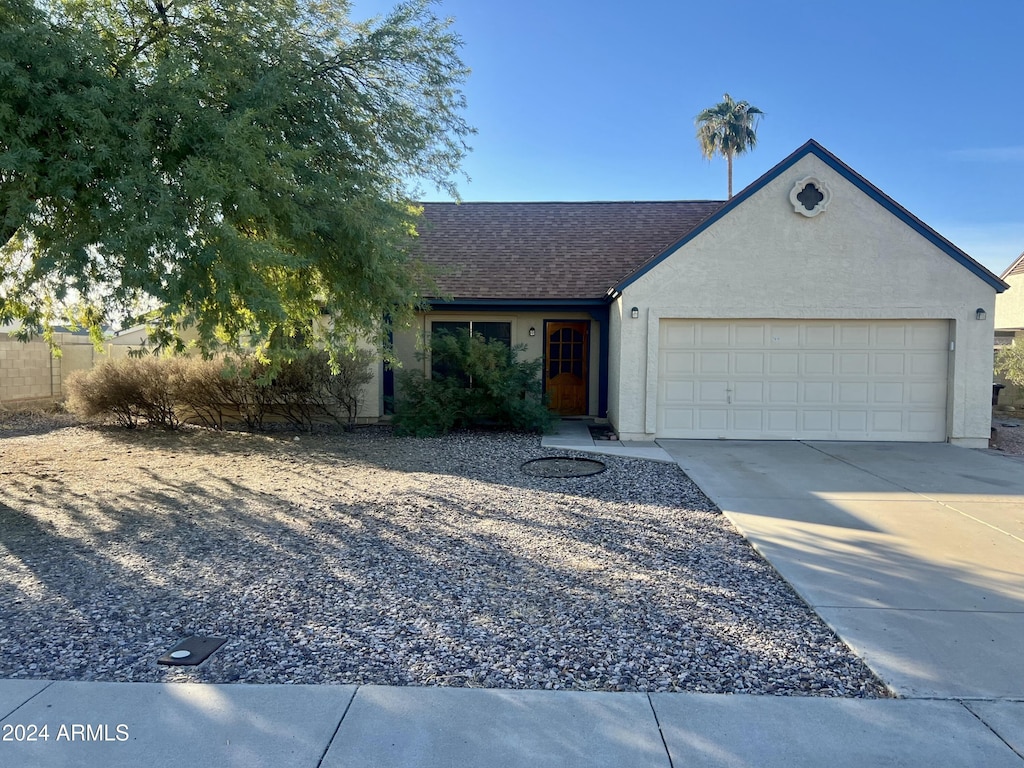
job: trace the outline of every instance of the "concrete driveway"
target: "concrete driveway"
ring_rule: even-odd
[[[659,443],[796,590],[898,695],[908,697],[974,699],[1024,699],[1024,464],[1006,457],[942,444],[706,441],[663,440]]]

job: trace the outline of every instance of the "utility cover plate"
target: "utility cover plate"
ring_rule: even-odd
[[[521,467],[524,472],[536,476],[552,478],[559,478],[580,477],[597,474],[604,471],[606,467],[604,463],[596,460],[579,458],[557,457],[546,457],[525,462]]]
[[[183,640],[158,659],[157,664],[176,666],[195,666],[207,659],[210,655],[226,642],[228,638],[193,636]]]

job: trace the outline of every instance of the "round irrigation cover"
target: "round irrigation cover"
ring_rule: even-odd
[[[606,467],[604,463],[593,459],[558,457],[546,457],[525,462],[521,467],[524,472],[536,476],[552,478],[559,478],[580,477],[594,475],[604,471]]]

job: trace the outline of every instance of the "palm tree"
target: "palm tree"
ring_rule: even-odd
[[[716,153],[726,158],[728,166],[728,195],[730,199],[733,195],[733,157],[755,147],[758,117],[764,114],[761,110],[744,101],[735,102],[727,92],[722,102],[701,112],[696,116],[697,136],[703,156],[710,161]]]

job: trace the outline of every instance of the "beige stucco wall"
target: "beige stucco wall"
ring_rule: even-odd
[[[613,308],[611,322],[612,343],[610,416],[624,439],[650,439],[655,432],[659,322],[664,318],[704,318],[949,319],[956,350],[951,352],[947,426],[952,443],[985,448],[989,434],[995,290],[857,189],[813,155],[809,154],[624,290]],[[794,212],[788,196],[795,183],[807,176],[817,176],[833,193],[828,210],[811,219]],[[985,322],[974,319],[978,306],[989,311]],[[632,306],[640,308],[640,319],[628,317]]]
[[[1011,286],[997,297],[995,304],[995,318],[994,327],[998,330],[1009,330],[1024,329],[1024,274],[1014,274],[1003,279]]]
[[[600,327],[598,322],[586,312],[471,312],[450,312],[438,309],[419,315],[416,328],[394,333],[394,352],[401,365],[401,370],[417,370],[427,374],[430,369],[429,359],[417,360],[417,354],[423,351],[422,339],[428,337],[431,322],[449,321],[506,322],[511,323],[512,345],[525,344],[527,349],[520,356],[524,361],[544,357],[544,321],[583,320],[590,321],[590,340],[588,410],[591,415],[597,415],[599,396],[599,371]],[[528,332],[531,327],[536,330],[536,335],[531,337]],[[396,379],[396,390],[400,387]]]
[[[41,405],[58,401],[63,397],[63,383],[69,374],[76,370],[91,368],[97,352],[88,338],[69,334],[56,334],[54,341],[61,351],[61,357],[53,356],[47,343],[40,338],[26,343],[7,338],[0,339],[0,404],[8,406]]]

